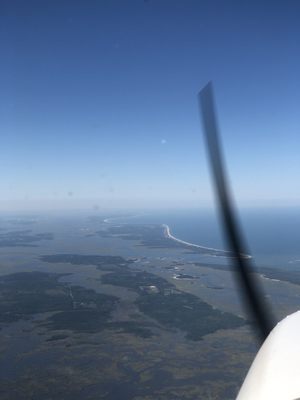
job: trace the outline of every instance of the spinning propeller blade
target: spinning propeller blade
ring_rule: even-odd
[[[227,182],[225,170],[219,138],[214,104],[212,83],[210,81],[199,93],[199,101],[208,152],[215,186],[215,189],[218,200],[220,212],[222,218],[224,231],[230,249],[234,255],[233,261],[236,273],[235,274],[246,306],[250,315],[256,323],[259,330],[261,340],[264,341],[274,326],[269,309],[266,305],[264,295],[256,276],[253,272],[255,272],[249,256],[246,256],[247,252],[231,198]]]

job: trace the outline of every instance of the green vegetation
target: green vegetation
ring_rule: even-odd
[[[181,292],[182,293],[172,293],[168,296],[161,293],[153,294],[146,294],[140,297],[136,302],[140,310],[149,316],[155,319],[161,324],[171,328],[176,328],[186,332],[186,338],[193,340],[200,340],[203,336],[221,329],[231,329],[241,326],[245,324],[244,320],[230,313],[224,313],[215,309],[195,296],[190,294]]]
[[[102,330],[107,328],[106,323],[109,320],[111,312],[114,308],[114,302],[110,300],[106,300],[103,305],[103,307],[98,307],[94,310],[83,307],[78,309],[60,312],[50,317],[47,321],[47,325],[50,329],[57,330],[70,330],[76,332],[81,332],[94,333]]]
[[[135,303],[141,312],[154,319],[167,328],[175,328],[186,332],[186,338],[193,340],[200,340],[203,336],[221,329],[232,329],[246,324],[244,320],[230,313],[225,313],[215,309],[211,306],[192,294],[178,291],[175,286],[162,278],[150,273],[124,270],[123,272],[105,274],[102,278],[103,283],[119,286],[126,287],[137,292],[139,296]],[[158,290],[150,292],[144,288],[154,287]]]
[[[37,272],[25,272],[4,276],[0,278],[0,292],[1,300],[0,307],[1,317],[0,322],[9,322],[27,318],[34,314],[39,313],[59,311],[50,318],[50,324],[52,329],[65,329],[76,330],[76,326],[80,330],[88,330],[83,326],[86,322],[93,326],[89,329],[94,331],[97,324],[93,322],[93,317],[99,323],[103,323],[109,319],[115,305],[118,301],[118,297],[97,293],[91,290],[78,286],[69,287],[65,284],[58,282],[58,278],[63,274],[52,274]]]
[[[126,269],[121,272],[115,273],[108,273],[101,277],[102,283],[129,288],[139,293],[144,291],[140,288],[147,286],[156,286],[161,291],[167,288],[173,288],[174,286],[164,279],[156,275],[143,271],[133,271]]]
[[[41,260],[50,263],[69,263],[75,265],[96,265],[100,269],[106,271],[113,271],[123,269],[129,265],[132,261],[124,259],[123,257],[117,256],[111,256],[89,255],[65,254],[57,254],[53,255],[47,255],[41,256]]]
[[[197,297],[179,290],[169,281],[149,272],[138,270],[136,265],[120,257],[90,255],[58,254],[43,257],[44,261],[69,263],[73,265],[95,265],[106,274],[100,273],[102,284],[114,285],[104,287],[107,295],[59,281],[64,274],[30,272],[13,274],[0,277],[0,301],[1,325],[22,319],[29,319],[37,312],[43,313],[51,311],[50,315],[35,316],[30,326],[25,325],[23,340],[39,335],[35,348],[31,343],[20,352],[9,351],[3,362],[5,366],[18,367],[18,379],[5,382],[8,393],[16,398],[31,398],[33,394],[40,398],[66,396],[70,399],[82,394],[103,393],[102,397],[107,399],[123,397],[132,398],[200,398],[212,397],[210,392],[206,392],[207,382],[218,389],[213,393],[220,398],[231,398],[229,392],[234,394],[237,376],[243,375],[241,354],[244,347],[239,347],[240,331],[222,331],[191,347],[191,342],[184,339],[181,334],[169,340],[172,330],[182,331],[188,340],[201,340],[204,335],[222,328],[233,328],[245,322],[229,313],[221,313]],[[19,340],[19,326],[16,326],[15,339]],[[135,336],[146,339],[161,334],[151,340],[137,340]],[[118,286],[134,292],[129,294],[124,290],[119,290]],[[119,292],[124,302],[114,295]],[[30,380],[27,373],[22,374],[29,367]],[[104,332],[94,337],[89,334]],[[223,352],[224,340],[228,341]],[[46,366],[46,370],[39,365]]]
[[[18,273],[0,277],[0,322],[10,322],[28,318],[33,314],[68,309],[72,307],[72,303],[66,288],[62,285],[58,284],[57,279],[62,275],[58,274],[49,274],[38,272],[28,272],[24,273]]]
[[[115,296],[97,293],[95,291],[78,286],[69,286],[58,281],[63,274],[53,274],[37,272],[26,272],[7,275],[0,278],[0,322],[4,323],[8,323],[23,319],[30,319],[35,313],[56,312],[41,324],[52,330],[70,330],[76,332],[94,333],[106,329],[122,332],[130,333],[144,338],[152,336],[152,331],[148,328],[149,324],[143,322],[129,321],[121,321],[111,322],[111,315],[120,300]],[[67,336],[60,334],[52,336],[48,341],[53,341],[63,339]]]
[[[141,312],[154,319],[164,327],[179,329],[185,332],[188,339],[195,340],[200,340],[203,336],[221,329],[230,329],[245,325],[245,320],[230,313],[225,313],[215,309],[211,306],[194,295],[180,291],[173,285],[166,280],[154,274],[143,271],[139,271],[128,268],[130,262],[121,257],[115,256],[81,255],[69,254],[42,256],[42,260],[55,263],[59,262],[88,265],[92,264],[105,271],[110,271],[101,277],[102,283],[127,288],[135,292],[140,296],[134,302]],[[130,332],[146,337],[150,336],[151,332],[148,327],[142,326],[134,321],[121,321],[108,324],[108,319],[113,307],[111,300],[106,301],[91,291],[76,287],[72,289],[76,304],[82,304],[78,309],[66,310],[58,314],[53,315],[50,319],[50,326],[54,329],[68,329],[86,332],[97,332],[105,327],[119,329],[124,332]],[[182,278],[186,278],[190,275],[181,274]],[[91,308],[91,304],[96,305]]]

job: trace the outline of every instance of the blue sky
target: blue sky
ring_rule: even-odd
[[[109,1],[5,1],[1,2],[0,30],[1,71],[0,114],[1,145],[0,150],[0,210],[15,209],[98,207],[190,207],[211,204],[213,196],[197,102],[197,92],[211,79],[214,84],[219,121],[227,164],[236,200],[242,205],[300,205],[300,158],[298,154],[300,147],[300,26],[299,21],[300,5],[299,1],[191,1],[187,0]]]

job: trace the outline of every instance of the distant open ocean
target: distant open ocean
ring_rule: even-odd
[[[259,266],[267,266],[286,269],[300,269],[300,208],[292,207],[288,208],[249,209],[241,211],[240,214],[243,230],[250,254],[254,257],[255,263]],[[221,226],[216,213],[210,210],[204,210],[170,211],[170,212],[162,211],[149,212],[132,218],[121,218],[117,220],[124,223],[146,223],[167,224],[170,228],[172,234],[176,237],[185,241],[199,245],[221,249],[226,249],[222,235]]]

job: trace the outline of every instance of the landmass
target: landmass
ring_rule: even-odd
[[[102,283],[117,286],[121,286],[134,291],[139,295],[135,302],[139,311],[154,319],[162,325],[168,328],[176,328],[186,332],[186,337],[193,340],[199,340],[205,335],[216,331],[220,329],[236,328],[246,324],[243,319],[229,313],[225,313],[215,309],[205,302],[195,296],[176,289],[176,287],[164,279],[154,274],[130,268],[131,260],[124,260],[123,258],[114,256],[86,256],[71,254],[56,254],[58,255],[43,256],[42,260],[53,263],[65,263],[89,265],[94,264],[101,270],[106,272],[112,271],[103,275],[101,279]]]
[[[70,238],[67,234],[62,241],[60,225],[49,234],[49,225],[38,220],[35,225],[37,230],[11,231],[11,237],[2,229],[0,239],[11,240],[13,250],[2,247],[0,258],[0,326],[1,330],[0,391],[2,400],[17,400],[62,398],[68,400],[76,398],[115,400],[149,400],[234,399],[258,347],[251,327],[236,304],[235,289],[231,276],[230,266],[217,263],[218,257],[212,250],[212,263],[186,262],[187,255],[194,251],[191,247],[168,237],[163,225],[150,225],[118,224],[101,216],[93,219],[70,220]],[[288,306],[281,311],[285,314],[297,306],[300,293],[300,281],[295,273],[266,269],[259,269],[258,274],[269,289],[279,309],[286,297]],[[208,254],[197,248],[194,254]],[[67,224],[66,219],[60,223]]]
[[[162,224],[163,225],[153,224],[142,225],[132,224],[134,225],[126,224],[122,224],[120,225],[116,225],[106,226],[105,229],[96,232],[96,234],[102,237],[110,237],[112,236],[119,237],[126,240],[135,240],[140,242],[139,246],[146,246],[150,248],[182,248],[193,252],[212,256],[229,258],[233,257],[232,252],[201,246],[178,239],[171,234],[168,225]]]

